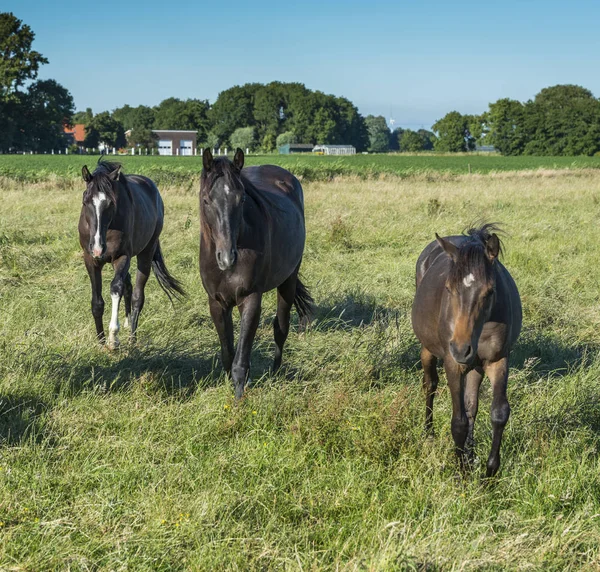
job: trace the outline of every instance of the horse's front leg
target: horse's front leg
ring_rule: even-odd
[[[108,348],[114,350],[118,348],[120,344],[118,336],[120,327],[118,318],[120,303],[125,290],[126,277],[128,273],[130,264],[130,258],[126,254],[113,261],[113,266],[115,275],[111,283],[111,293],[112,309],[109,327]]]
[[[461,470],[465,469],[468,461],[465,449],[465,445],[468,433],[468,426],[469,424],[465,409],[464,391],[465,387],[465,374],[460,366],[451,358],[447,357],[444,361],[444,366],[451,395],[452,403],[452,411],[451,428],[453,439],[455,443],[455,450],[460,462]]]
[[[231,372],[234,385],[235,395],[236,399],[240,399],[243,395],[244,389],[249,378],[250,358],[253,342],[260,319],[262,293],[253,293],[244,298],[243,302],[238,306],[241,316],[241,325],[239,338]]]
[[[222,365],[226,373],[230,376],[234,355],[234,342],[232,316],[232,307],[224,307],[216,300],[209,298],[209,305],[211,316],[219,337],[221,349],[221,353]]]
[[[102,267],[95,264],[91,256],[86,251],[84,258],[85,265],[90,278],[92,291],[91,310],[94,318],[98,341],[102,344],[105,342],[105,335],[103,327],[103,323],[104,301],[102,297]]]
[[[504,429],[508,421],[510,413],[510,407],[507,399],[508,363],[508,356],[485,366],[485,372],[490,380],[492,388],[491,420],[492,424],[492,445],[490,454],[487,463],[486,477],[491,477],[495,476],[500,466],[500,448]]]

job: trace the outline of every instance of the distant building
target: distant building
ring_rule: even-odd
[[[67,141],[68,145],[76,144],[80,148],[82,149],[84,145],[85,135],[85,124],[76,124],[72,126],[65,126],[64,129],[65,137]]]
[[[313,154],[314,153],[325,155],[352,155],[356,154],[356,148],[351,145],[316,145],[312,150]]]
[[[491,152],[496,152],[496,148],[494,146],[490,145],[476,145],[475,147],[475,151],[478,152],[488,152],[493,153]]]
[[[156,135],[157,139],[158,154],[168,156],[191,156],[196,155],[197,131],[193,130],[151,130]],[[125,132],[126,137],[130,136],[132,129]]]
[[[287,144],[279,147],[278,150],[279,154],[288,154],[307,153],[311,153],[313,150],[313,144]]]

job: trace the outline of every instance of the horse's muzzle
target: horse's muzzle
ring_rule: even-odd
[[[235,264],[237,260],[237,250],[232,249],[228,251],[226,250],[218,250],[216,254],[217,263],[220,270],[223,271],[231,270]]]
[[[473,347],[469,343],[463,344],[458,344],[452,341],[451,341],[449,345],[450,354],[457,363],[461,365],[469,365],[474,360],[475,354]]]

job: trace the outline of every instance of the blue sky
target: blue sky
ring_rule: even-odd
[[[40,78],[54,78],[71,91],[78,109],[92,107],[95,112],[113,109],[127,103],[153,105],[170,96],[214,100],[220,91],[245,82],[298,81],[310,88],[350,98],[363,114],[393,115],[397,126],[425,128],[454,108],[463,113],[481,113],[490,102],[505,96],[526,101],[544,87],[560,83],[577,83],[600,97],[600,0],[508,0],[452,1],[448,0],[344,1],[237,1],[215,2],[112,0],[2,0],[1,10],[13,12],[36,32],[35,48],[51,61],[40,71]]]

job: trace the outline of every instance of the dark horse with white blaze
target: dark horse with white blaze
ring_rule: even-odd
[[[451,395],[453,408],[451,428],[456,450],[463,468],[473,460],[473,429],[478,408],[479,389],[484,373],[489,377],[492,387],[491,419],[493,432],[491,450],[487,463],[486,476],[491,477],[498,471],[500,463],[500,448],[503,431],[511,411],[506,396],[510,350],[520,334],[522,319],[521,301],[516,285],[508,271],[498,260],[501,246],[496,225],[487,224],[469,230],[466,235],[441,238],[436,234],[436,240],[427,246],[418,259],[416,270],[416,293],[412,310],[412,321],[414,332],[422,344],[421,359],[424,372],[423,383],[426,399],[425,429],[428,433],[433,434],[433,401],[438,382],[437,361],[442,358]]]
[[[119,345],[119,326],[118,315],[121,298],[125,297],[126,325],[130,320],[132,340],[135,338],[139,315],[144,304],[144,288],[152,267],[161,287],[169,295],[185,295],[180,283],[170,275],[164,263],[160,247],[159,237],[163,227],[164,213],[162,198],[154,182],[143,176],[121,174],[121,165],[100,160],[92,175],[85,165],[81,172],[86,185],[79,223],[79,236],[86,268],[90,277],[92,289],[92,308],[98,339],[103,344],[105,340],[103,322],[104,302],[102,296],[102,268],[107,263],[111,263],[115,274],[111,284],[112,313],[109,329],[108,347],[115,350]],[[137,273],[135,287],[133,289],[129,270],[132,256],[137,256]]]
[[[304,205],[302,188],[298,180],[288,171],[279,167],[266,165],[243,168],[244,155],[241,149],[237,149],[232,163],[227,157],[214,158],[209,150],[204,150],[200,189],[200,271],[203,284],[208,295],[210,312],[220,340],[223,367],[233,380],[236,398],[241,398],[248,378],[252,345],[260,317],[262,294],[277,288],[277,312],[274,322],[274,335],[276,346],[273,371],[277,370],[281,363],[283,346],[288,336],[291,306],[295,306],[301,319],[308,317],[314,304],[308,291],[298,277],[305,241]],[[235,352],[232,319],[232,308],[238,306],[241,317],[240,335]]]

